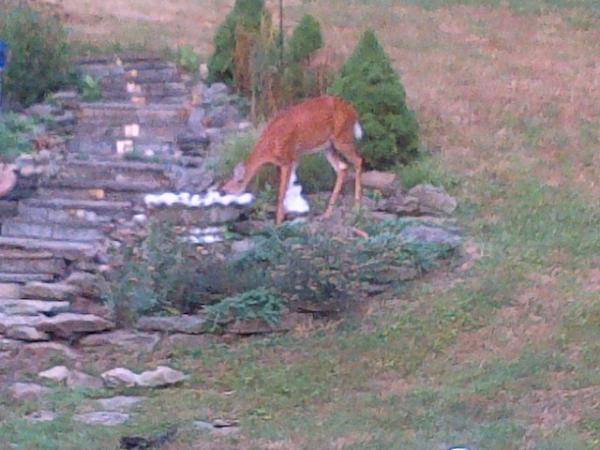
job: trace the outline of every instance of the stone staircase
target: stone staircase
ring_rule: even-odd
[[[53,163],[52,175],[39,178],[36,189],[19,199],[15,211],[15,201],[7,202],[0,214],[0,342],[7,339],[38,341],[58,338],[72,340],[91,332],[103,331],[114,326],[102,316],[103,309],[98,302],[103,271],[110,260],[110,248],[126,243],[128,234],[136,224],[133,216],[145,214],[143,199],[146,193],[177,189],[178,172],[184,159],[177,157],[177,136],[187,125],[179,112],[186,102],[189,90],[173,64],[162,62],[154,58],[133,58],[125,61],[96,60],[83,63],[82,70],[100,81],[104,99],[94,103],[79,102],[77,113],[78,121],[66,155]],[[134,150],[155,159],[151,162],[132,160],[124,155]]]

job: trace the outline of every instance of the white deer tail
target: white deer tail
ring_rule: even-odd
[[[353,129],[354,135],[357,140],[361,140],[363,136],[363,131],[361,126],[359,122],[355,122]]]

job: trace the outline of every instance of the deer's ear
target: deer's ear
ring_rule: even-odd
[[[240,180],[244,177],[245,173],[245,167],[242,161],[235,166],[233,174],[235,179]]]

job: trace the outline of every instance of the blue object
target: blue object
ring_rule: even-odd
[[[7,62],[9,49],[9,46],[7,42],[0,40],[0,71],[4,70]]]

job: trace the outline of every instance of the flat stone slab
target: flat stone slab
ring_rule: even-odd
[[[114,328],[114,324],[100,317],[89,314],[64,313],[51,317],[42,319],[36,326],[39,330],[51,333],[60,337],[67,338],[80,333],[91,333],[103,331]]]
[[[95,377],[80,371],[70,369],[65,366],[55,366],[55,367],[39,373],[38,376],[44,378],[60,383],[65,384],[70,387],[77,387],[93,389],[100,389],[103,387],[103,383],[101,379]]]
[[[70,284],[60,282],[54,283],[34,282],[27,283],[21,290],[21,293],[24,298],[37,299],[35,298],[41,299],[61,301],[69,301],[73,300],[75,296],[79,295],[81,291],[77,286]]]
[[[41,385],[33,383],[22,383],[18,382],[13,384],[8,390],[8,394],[10,398],[16,401],[34,401],[51,392],[51,389]]]
[[[100,411],[76,415],[72,418],[76,421],[84,423],[89,425],[104,426],[117,426],[122,424],[126,422],[129,418],[129,414],[119,412],[109,411]]]
[[[48,341],[50,336],[46,333],[40,331],[33,327],[27,326],[18,326],[9,329],[5,332],[6,337],[22,341],[36,342],[37,341]]]
[[[139,352],[143,351],[148,352],[152,352],[160,340],[160,336],[155,333],[146,333],[124,330],[115,330],[107,332],[93,334],[84,337],[79,341],[79,345],[83,347],[116,346],[132,352]]]
[[[116,368],[100,374],[107,387],[131,387],[135,386],[152,387],[163,387],[179,383],[188,377],[181,372],[165,366],[159,366],[155,369],[150,371],[146,371],[138,375],[130,370],[125,368]]]
[[[111,398],[97,399],[96,401],[102,409],[109,411],[127,412],[134,408],[137,404],[145,400],[145,397],[125,396],[116,396]]]
[[[12,273],[0,272],[0,282],[22,283],[26,283],[30,281],[49,281],[54,279],[54,274],[50,273]]]
[[[67,241],[61,240],[51,240],[0,236],[0,246],[5,247],[11,247],[32,250],[44,250],[49,252],[56,257],[63,257],[71,259],[77,259],[83,257],[93,257],[96,251],[94,244]]]
[[[4,314],[8,316],[23,315],[55,314],[68,311],[69,307],[69,302],[63,301],[50,301],[30,299],[4,299],[0,298],[0,314]]]
[[[192,334],[201,334],[206,332],[206,317],[202,315],[183,315],[179,316],[162,317],[158,316],[146,316],[139,319],[136,325],[138,329],[146,331],[155,331]]]
[[[15,283],[0,283],[0,298],[5,299],[16,299],[21,298],[20,290],[21,288],[19,284]]]
[[[46,317],[40,314],[38,315],[7,315],[3,313],[0,313],[0,333],[3,334],[8,330],[14,327],[23,326],[35,327]]]

